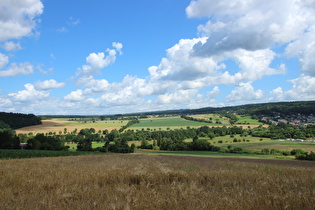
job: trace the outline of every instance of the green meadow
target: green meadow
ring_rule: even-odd
[[[144,119],[140,119],[140,123],[134,124],[127,129],[131,129],[136,130],[151,128],[153,129],[157,129],[161,128],[161,130],[167,130],[167,128],[172,129],[176,129],[182,128],[191,127],[208,126],[212,124],[199,122],[194,121],[190,121],[183,119],[179,117],[164,117],[162,118],[154,118]]]
[[[143,150],[140,149],[135,151],[135,154],[159,155],[182,156],[205,157],[212,158],[239,158],[260,159],[294,159],[294,156],[290,156],[270,155],[263,155],[245,154],[227,153],[223,153],[207,151],[171,151],[151,150],[147,150],[143,149]]]
[[[251,116],[247,116],[237,115],[237,116],[239,120],[235,123],[238,124],[244,124],[257,125],[261,125],[264,124],[255,119],[252,119]]]

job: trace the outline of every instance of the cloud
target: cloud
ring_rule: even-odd
[[[228,53],[231,58],[236,61],[241,70],[240,72],[243,79],[246,80],[254,81],[260,79],[265,75],[284,74],[286,71],[285,65],[281,64],[278,69],[271,68],[269,67],[271,63],[274,59],[276,55],[276,53],[269,49],[250,51],[240,49],[234,51],[230,53]]]
[[[7,51],[16,51],[22,49],[21,45],[19,44],[21,43],[17,43],[10,41],[5,42],[2,46],[2,48],[6,50]]]
[[[67,22],[68,25],[73,26],[78,25],[80,23],[80,19],[74,18],[75,17],[70,17],[68,21]]]
[[[50,53],[50,57],[54,60],[56,59],[55,55],[52,53]]]
[[[83,65],[80,69],[81,73],[85,75],[93,75],[97,74],[99,70],[104,68],[109,65],[114,63],[116,59],[116,55],[117,53],[115,49],[108,49],[105,51],[109,54],[105,56],[105,54],[104,52],[96,53],[90,53],[89,56],[86,57],[86,61],[88,65]],[[115,43],[114,41],[113,45],[115,48],[120,50],[121,52],[122,45],[119,43]],[[118,48],[117,46],[118,44]]]
[[[39,70],[39,72],[45,75],[47,75],[54,72],[54,68],[52,67],[51,67],[46,70],[43,69],[44,64],[43,66],[43,64],[38,64],[36,67],[37,70]]]
[[[62,28],[57,28],[57,30],[55,31],[63,33],[64,32],[68,32],[68,29],[65,27],[60,27]]]
[[[301,77],[288,81],[293,84],[293,86],[291,90],[285,91],[280,87],[279,87],[275,89],[270,92],[271,97],[268,99],[273,101],[286,100],[314,100],[315,98],[315,78],[307,75],[302,75]]]
[[[54,79],[50,79],[50,80],[41,81],[37,81],[34,85],[34,87],[38,90],[49,90],[53,89],[62,88],[65,86],[65,83],[59,83],[55,80]]]
[[[89,84],[95,83],[94,78],[95,75],[99,74],[101,70],[111,64],[115,63],[116,59],[117,51],[120,52],[123,46],[121,43],[112,42],[112,46],[116,48],[115,49],[111,49],[107,48],[106,53],[104,52],[94,53],[90,53],[86,58],[86,63],[88,64],[81,66],[83,67],[78,68],[76,75],[77,83],[77,85],[82,86],[89,86]]]
[[[43,3],[39,0],[22,0],[18,1],[2,0],[0,3],[0,42],[11,39],[18,39],[27,36],[31,35],[36,26],[37,21],[37,17],[42,14],[43,10]]]
[[[120,53],[121,56],[122,54],[122,50],[123,46],[122,43],[117,42],[113,42],[112,45],[116,50],[116,51]]]
[[[215,85],[226,84],[236,84],[247,81],[254,81],[262,78],[266,75],[283,74],[286,72],[286,66],[281,63],[277,69],[269,67],[276,57],[276,53],[269,49],[250,51],[242,49],[238,49],[223,53],[217,56],[199,57],[193,55],[193,46],[197,43],[204,42],[208,39],[204,37],[196,39],[183,39],[177,44],[167,50],[167,56],[163,58],[158,66],[152,66],[148,69],[150,76],[148,83],[162,82],[167,82],[171,85],[180,85],[181,89],[199,89]],[[231,69],[226,66],[226,61],[233,61],[239,69]],[[230,73],[234,71],[234,74]]]
[[[226,0],[221,1],[209,0],[192,1],[186,9],[187,16],[191,18],[206,16],[211,19],[205,24],[198,27],[200,33],[208,37],[207,42],[203,43],[199,43],[194,46],[195,55],[200,56],[210,56],[237,49],[243,49],[253,51],[273,47],[274,43],[284,44],[304,36],[311,26],[314,25],[314,7],[309,7],[306,1],[289,0],[267,1],[262,2],[259,0],[238,0],[233,2]]]
[[[271,97],[268,99],[271,101],[280,101],[284,99],[284,93],[282,88],[280,87],[277,88],[271,91],[270,92]]]
[[[213,58],[203,58],[193,57],[190,55],[192,51],[193,46],[197,43],[206,41],[206,38],[198,38],[194,39],[180,39],[179,43],[168,49],[166,58],[163,58],[158,66],[151,66],[148,70],[152,79],[166,80],[181,81],[192,80],[203,77],[207,75],[215,74],[215,70],[221,68],[222,66],[217,65],[217,61]]]
[[[27,62],[23,63],[11,63],[7,70],[0,70],[0,77],[12,77],[20,75],[29,75],[33,74],[33,65]],[[1,60],[1,56],[0,55],[0,60]],[[1,65],[1,61],[0,62],[0,67]]]
[[[13,101],[24,102],[33,102],[39,100],[43,100],[43,99],[48,97],[49,95],[49,93],[45,91],[37,90],[35,88],[32,84],[29,83],[24,85],[25,89],[26,90],[19,91],[15,93],[11,93],[7,95],[11,98],[12,98]]]
[[[315,55],[315,43],[314,39],[315,35],[315,26],[313,26],[305,35],[299,39],[296,40],[288,44],[288,45],[285,52],[287,56],[291,57],[298,56],[299,58],[301,69],[306,73],[312,76],[315,76],[315,63],[314,59]]]
[[[198,91],[196,90],[180,90],[173,93],[168,93],[161,95],[158,96],[157,101],[158,103],[167,104],[180,104],[189,102],[190,100],[196,96]]]
[[[7,65],[9,61],[9,60],[8,56],[5,55],[0,53],[0,69],[1,69]]]
[[[79,90],[73,91],[69,94],[64,97],[65,100],[74,101],[81,101],[85,99],[84,94],[83,96],[83,91],[81,89],[77,89]]]
[[[231,94],[226,97],[226,99],[228,102],[235,101],[248,101],[259,100],[263,98],[264,96],[264,92],[261,90],[260,89],[255,91],[252,85],[251,86],[251,82],[246,82],[248,83],[241,83],[237,86],[236,86],[234,90],[232,90]]]

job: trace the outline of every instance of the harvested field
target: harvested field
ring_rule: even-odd
[[[0,182],[1,193],[0,200],[1,209],[314,209],[315,203],[315,163],[304,161],[264,160],[189,157],[140,155],[130,154],[120,155],[116,154],[107,154],[103,155],[30,159],[16,160],[0,160],[0,173],[2,178]]]
[[[75,130],[76,128],[79,132],[80,129],[89,128],[94,128],[96,131],[101,130],[106,130],[106,129],[110,131],[114,129],[120,130],[121,126],[126,124],[128,122],[119,123],[121,122],[111,123],[104,122],[88,123],[76,122],[57,120],[42,120],[42,124],[40,125],[30,126],[21,128],[16,130],[17,135],[18,134],[20,133],[27,134],[31,132],[34,134],[41,133],[46,133],[53,132],[51,133],[57,132],[55,133],[63,132],[65,127],[66,129],[67,127],[67,132],[71,132]]]

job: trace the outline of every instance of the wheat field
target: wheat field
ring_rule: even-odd
[[[302,161],[233,159],[217,158],[187,157],[126,154],[107,154],[99,155],[68,157],[0,160],[0,203],[1,209],[148,209],[315,209],[315,163]]]

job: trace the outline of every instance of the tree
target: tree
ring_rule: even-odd
[[[104,146],[107,153],[109,150],[109,146],[110,142],[114,141],[115,139],[116,138],[117,138],[119,134],[117,130],[115,128],[114,130],[110,130],[112,131],[107,135],[105,139],[106,141]]]
[[[210,132],[209,131],[208,136],[210,139],[211,140],[217,136],[212,132]]]
[[[3,149],[18,149],[20,145],[20,142],[18,137],[16,136],[15,131],[9,128],[4,128],[6,129],[0,129],[0,148]]]

